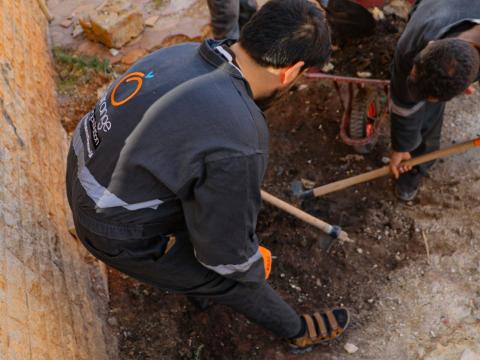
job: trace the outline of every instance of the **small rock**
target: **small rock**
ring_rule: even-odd
[[[106,0],[101,6],[93,10],[84,13],[80,15],[79,19],[85,33],[86,37],[93,41],[97,41],[111,48],[120,48],[125,44],[142,33],[144,29],[143,14],[138,5],[133,2],[126,0]]]
[[[366,71],[364,72],[357,72],[357,76],[361,78],[370,78],[372,77],[372,73],[370,72],[366,72]]]
[[[150,27],[154,27],[159,18],[159,16],[151,16],[145,20],[145,26]]]
[[[300,84],[298,87],[298,91],[302,91],[308,88],[308,85],[304,84]]]
[[[111,326],[118,326],[118,322],[117,318],[112,316],[107,319],[108,324]]]
[[[115,49],[116,48],[112,48],[110,49],[109,50],[110,54],[113,56],[117,56],[119,54],[119,50]]]
[[[377,21],[383,20],[385,19],[385,15],[382,10],[377,7],[374,7],[371,11],[373,18]]]
[[[322,72],[327,73],[333,71],[335,67],[330,61],[329,63],[323,66],[322,71]]]
[[[360,349],[357,346],[351,343],[347,343],[344,345],[344,349],[348,352],[346,353],[352,354],[358,351]]]
[[[297,291],[301,291],[302,289],[298,286],[294,284],[289,285],[295,290]]]
[[[388,157],[382,157],[381,162],[382,160],[383,165],[384,163],[385,165],[390,163],[390,158]]]
[[[321,287],[322,284],[320,279],[317,279],[316,281],[316,285],[319,287]]]
[[[363,249],[359,248],[356,249],[356,250],[359,254],[363,254]]]
[[[65,28],[69,28],[72,24],[74,22],[70,19],[67,19],[63,20],[60,24],[61,26]]]
[[[72,32],[72,35],[74,38],[80,35],[84,32],[83,28],[80,26],[82,25],[76,24]]]

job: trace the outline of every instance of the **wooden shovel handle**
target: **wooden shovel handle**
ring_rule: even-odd
[[[391,172],[390,166],[384,166],[384,167],[365,173],[349,178],[338,181],[322,186],[313,189],[306,193],[306,196],[318,197],[347,188],[351,186],[389,175]],[[467,151],[475,147],[480,147],[480,138],[459,144],[458,144],[423,155],[404,162],[401,164],[412,166],[419,165],[431,161]]]
[[[333,230],[333,226],[305,212],[282,200],[272,195],[265,191],[261,190],[261,195],[263,200],[268,203],[284,211],[305,222],[330,235]],[[341,230],[338,237],[341,241],[352,242],[349,238],[347,233]]]

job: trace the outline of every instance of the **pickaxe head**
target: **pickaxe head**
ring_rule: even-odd
[[[294,196],[300,198],[305,199],[309,199],[314,197],[313,191],[311,190],[305,190],[302,181],[298,180],[294,180],[291,184],[291,189]]]

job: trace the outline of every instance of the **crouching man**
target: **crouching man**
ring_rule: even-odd
[[[480,61],[479,53],[480,47],[480,2],[468,0],[417,0],[412,10],[409,21],[396,49],[392,70],[391,87],[393,102],[391,116],[391,135],[393,151],[391,158],[391,168],[397,179],[396,194],[399,199],[409,202],[416,197],[422,178],[426,175],[433,162],[411,168],[400,163],[405,160],[439,149],[444,110],[446,102],[464,92],[468,94],[473,92],[472,83],[478,80]]]
[[[270,260],[268,251],[260,246],[255,231],[261,201],[260,188],[267,164],[268,150],[268,129],[261,109],[288,89],[305,69],[326,62],[330,53],[330,37],[325,15],[315,3],[305,0],[271,0],[245,26],[237,43],[208,40],[200,44],[184,44],[160,50],[142,59],[111,85],[92,111],[83,118],[75,131],[68,157],[67,192],[79,239],[92,254],[109,265],[135,278],[163,289],[185,294],[201,307],[208,301],[226,305],[279,336],[287,339],[292,351],[302,352],[323,341],[332,339],[343,333],[349,322],[349,312],[341,308],[301,316],[274,291],[267,282]]]

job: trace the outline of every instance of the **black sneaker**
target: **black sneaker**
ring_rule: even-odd
[[[402,174],[396,182],[395,191],[396,196],[401,200],[406,202],[414,200],[418,193],[419,188],[423,175],[418,171],[419,170],[415,168],[410,171],[406,173]]]

